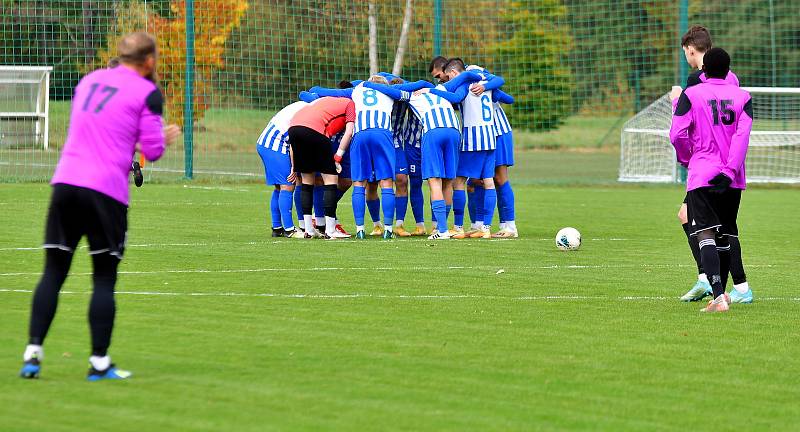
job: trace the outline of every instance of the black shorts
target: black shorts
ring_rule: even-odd
[[[683,203],[683,204],[687,204],[688,206],[688,193],[687,193],[684,198]]]
[[[126,243],[127,219],[127,206],[112,198],[99,192],[86,188],[63,184],[54,184],[47,218],[44,248],[56,248],[73,253],[83,235],[87,236],[90,255],[104,253],[108,253],[122,260]]]
[[[714,228],[720,234],[738,236],[737,219],[742,190],[738,189],[728,188],[725,192],[718,194],[710,192],[710,187],[702,187],[688,192],[687,213],[688,219],[691,229],[691,235],[695,235],[700,231]]]
[[[336,175],[337,173],[333,159],[334,155],[331,144],[331,140],[324,135],[310,128],[303,126],[292,126],[288,131],[290,144],[293,152],[294,168],[295,172],[304,173],[319,173]]]

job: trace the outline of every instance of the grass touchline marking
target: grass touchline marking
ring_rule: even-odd
[[[684,264],[652,264],[630,265],[626,264],[616,265],[566,265],[552,264],[554,265],[516,267],[502,266],[447,266],[447,270],[483,270],[495,272],[499,269],[508,270],[537,270],[560,269],[619,269],[642,268],[681,268],[694,267],[694,265]],[[254,269],[176,269],[141,271],[119,271],[118,274],[139,275],[172,274],[181,274],[242,273],[285,272],[287,268],[256,268]],[[314,267],[302,269],[292,269],[296,271],[317,271],[322,272],[335,271],[439,271],[444,267],[423,267],[419,266],[397,267],[385,267],[378,266],[374,267]],[[0,276],[39,276],[42,272],[11,272],[9,273],[0,273]],[[770,264],[760,265],[751,263],[748,268],[772,268],[780,266]],[[92,272],[81,272],[79,273],[70,273],[70,276],[91,276]]]
[[[603,300],[636,301],[661,300],[676,301],[678,297],[656,296],[621,296],[617,297],[605,296],[563,295],[519,296],[482,295],[463,294],[423,295],[399,294],[395,295],[363,293],[341,294],[265,293],[210,292],[185,292],[131,291],[117,291],[116,294],[140,296],[170,296],[193,297],[258,297],[296,299],[372,299],[447,300],[470,299],[499,300],[528,301],[541,301],[554,300],[558,301],[585,300]],[[757,301],[800,301],[799,297],[760,297]],[[33,290],[17,289],[0,289],[0,293],[20,293],[31,294]],[[81,292],[75,291],[61,291],[61,294],[70,295],[90,295],[90,291]]]

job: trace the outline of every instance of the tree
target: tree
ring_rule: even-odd
[[[392,70],[392,74],[398,76],[402,73],[403,60],[408,44],[408,34],[413,16],[413,0],[406,0],[406,3],[403,21],[402,23],[400,36],[398,40],[398,45]]]
[[[171,5],[171,16],[166,17],[156,13],[140,0],[132,0],[124,4],[118,4],[116,10],[117,21],[114,29],[107,34],[105,48],[101,49],[92,67],[104,67],[110,58],[115,56],[117,43],[122,36],[133,31],[148,30],[157,36],[159,53],[158,65],[159,81],[165,96],[166,111],[171,122],[184,125],[183,108],[185,97],[186,53],[186,0],[174,0]],[[230,33],[239,25],[248,5],[245,0],[194,0],[195,30],[195,76],[193,98],[193,109],[194,121],[200,119],[208,108],[213,86],[212,76],[215,71],[226,66],[223,58],[225,42]]]
[[[529,1],[511,1],[503,16],[512,32],[510,38],[495,44],[493,52],[499,59],[499,66],[505,73],[506,83],[505,90],[517,99],[511,109],[515,124],[525,125],[529,129],[547,130],[555,128],[561,123],[562,119],[571,113],[571,92],[574,86],[572,73],[564,63],[564,48],[572,45],[566,26],[557,24],[566,13],[566,8],[557,0],[537,1],[537,8],[532,8]]]

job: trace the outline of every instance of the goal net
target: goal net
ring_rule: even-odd
[[[753,101],[754,121],[745,164],[748,182],[765,183],[800,183],[800,88],[781,88],[752,87],[744,89],[750,92]],[[626,182],[681,182],[681,171],[676,161],[674,149],[668,139],[672,115],[672,107],[668,95],[664,95],[641,111],[625,123],[621,135],[621,154],[619,180]]]
[[[39,147],[47,148],[48,144],[49,120],[48,112],[49,98],[49,75],[52,67],[28,66],[8,66],[0,65],[0,147],[28,148]]]

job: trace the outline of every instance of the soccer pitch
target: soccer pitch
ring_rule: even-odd
[[[752,188],[743,195],[740,224],[746,269],[757,298],[753,305],[734,305],[728,314],[706,316],[698,312],[702,304],[676,301],[694,283],[695,268],[675,215],[684,193],[679,186],[555,185],[536,181],[537,168],[516,167],[519,240],[430,241],[421,238],[333,242],[269,238],[267,188],[259,184],[148,184],[132,191],[129,243],[117,288],[118,315],[111,356],[136,375],[128,382],[85,383],[89,338],[86,320],[91,267],[84,248],[76,256],[47,345],[41,380],[29,381],[16,377],[25,343],[30,300],[42,266],[41,239],[50,190],[46,184],[5,184],[0,191],[0,430],[66,431],[219,430],[792,430],[798,426],[800,358],[797,225],[799,189]],[[579,252],[559,252],[552,241],[556,230],[574,225],[585,239]],[[338,211],[352,228],[348,193]]]

